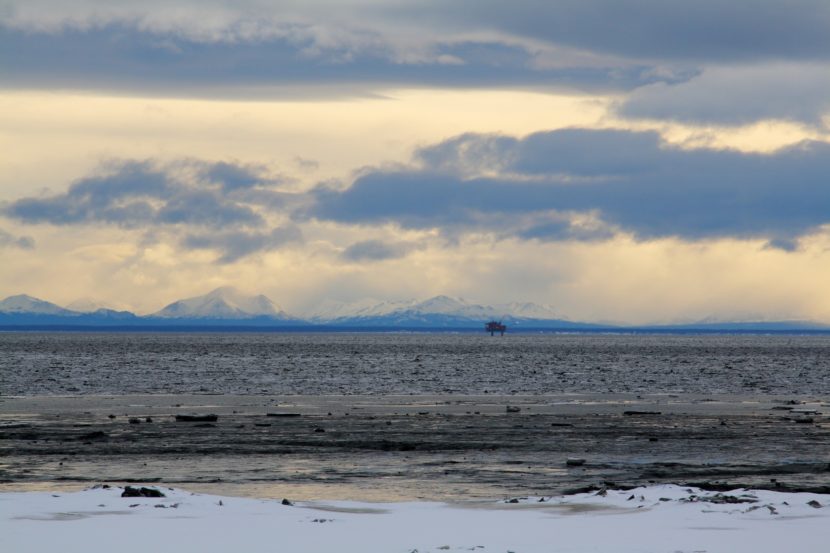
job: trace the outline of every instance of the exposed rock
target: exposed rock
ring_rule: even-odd
[[[126,486],[120,497],[151,497],[155,498],[162,497],[166,497],[164,493],[157,489],[144,487],[138,488]]]
[[[218,419],[218,415],[212,414],[196,415],[198,414],[176,414],[175,418],[177,422],[216,422]]]
[[[720,493],[718,493],[712,496],[708,496],[700,497],[699,500],[705,502],[716,504],[734,504],[757,503],[758,499],[752,496],[748,496],[744,495],[740,496],[727,495]]]

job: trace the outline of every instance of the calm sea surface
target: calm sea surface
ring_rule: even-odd
[[[830,336],[734,335],[509,334],[503,337],[442,333],[400,334],[192,333],[0,333],[0,395],[47,395],[201,393],[292,395],[412,394],[452,394],[641,393],[830,394]]]

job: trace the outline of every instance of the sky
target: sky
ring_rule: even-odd
[[[823,0],[629,0],[455,0],[346,0],[286,1],[264,0],[0,0],[0,296],[25,293],[64,305],[81,299],[141,313],[227,285],[268,296],[289,312],[301,314],[327,301],[424,299],[441,293],[484,304],[526,301],[552,305],[565,319],[639,324],[723,320],[809,320],[830,323],[830,3]]]

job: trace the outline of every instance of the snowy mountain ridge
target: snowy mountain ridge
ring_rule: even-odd
[[[481,305],[459,298],[441,295],[424,300],[394,301],[381,301],[366,299],[350,303],[326,300],[302,317],[290,316],[265,295],[247,295],[231,287],[221,287],[203,295],[175,301],[151,315],[139,316],[125,310],[114,311],[86,299],[69,305],[79,309],[70,309],[24,294],[12,296],[0,301],[0,324],[5,328],[56,326],[61,327],[158,327],[165,328],[196,327],[317,327],[368,329],[420,328],[425,329],[479,329],[490,319],[502,320],[512,329],[602,330],[611,328],[686,332],[695,329],[718,332],[789,331],[830,331],[830,326],[812,321],[781,320],[777,321],[715,322],[709,320],[680,324],[629,325],[573,322],[562,317],[550,306],[527,302]]]
[[[151,317],[165,318],[224,319],[242,319],[256,317],[267,317],[281,319],[290,318],[287,314],[269,298],[263,295],[247,295],[232,287],[226,286],[215,289],[207,294],[176,301],[151,315]]]
[[[519,302],[491,305],[476,304],[464,299],[444,295],[440,295],[424,300],[415,300],[391,302],[386,301],[376,302],[369,300],[362,300],[351,304],[347,303],[328,301],[306,315],[312,320],[322,322],[335,322],[339,320],[411,315],[412,316],[440,315],[479,320],[509,317],[535,319],[555,319],[559,317],[552,307],[528,302]]]
[[[324,299],[318,307],[305,313],[306,320],[313,323],[330,324],[347,324],[352,321],[385,320],[395,323],[401,323],[408,320],[425,321],[430,318],[479,321],[495,318],[554,319],[558,317],[550,306],[527,303],[513,303],[492,305],[480,305],[462,298],[441,295],[423,300],[385,301],[365,299],[350,303]],[[265,295],[249,295],[229,286],[224,286],[203,295],[178,300],[145,317],[151,319],[180,320],[238,320],[264,317],[285,320],[300,320],[289,315]],[[119,313],[128,313],[124,310],[116,311],[90,299],[76,300],[66,308],[26,295],[16,295],[0,301],[0,313],[61,316],[104,315]]]
[[[59,306],[53,303],[46,301],[24,294],[9,296],[0,302],[0,313],[18,314],[23,313],[27,314],[50,315],[71,315],[77,313]]]

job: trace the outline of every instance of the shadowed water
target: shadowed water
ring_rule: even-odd
[[[278,395],[425,394],[529,394],[603,392],[657,393],[820,394],[830,392],[830,336],[545,334],[541,335],[518,334],[495,337],[484,335],[428,333],[420,334],[284,334],[0,333],[0,394],[7,395],[179,393],[270,394]]]

